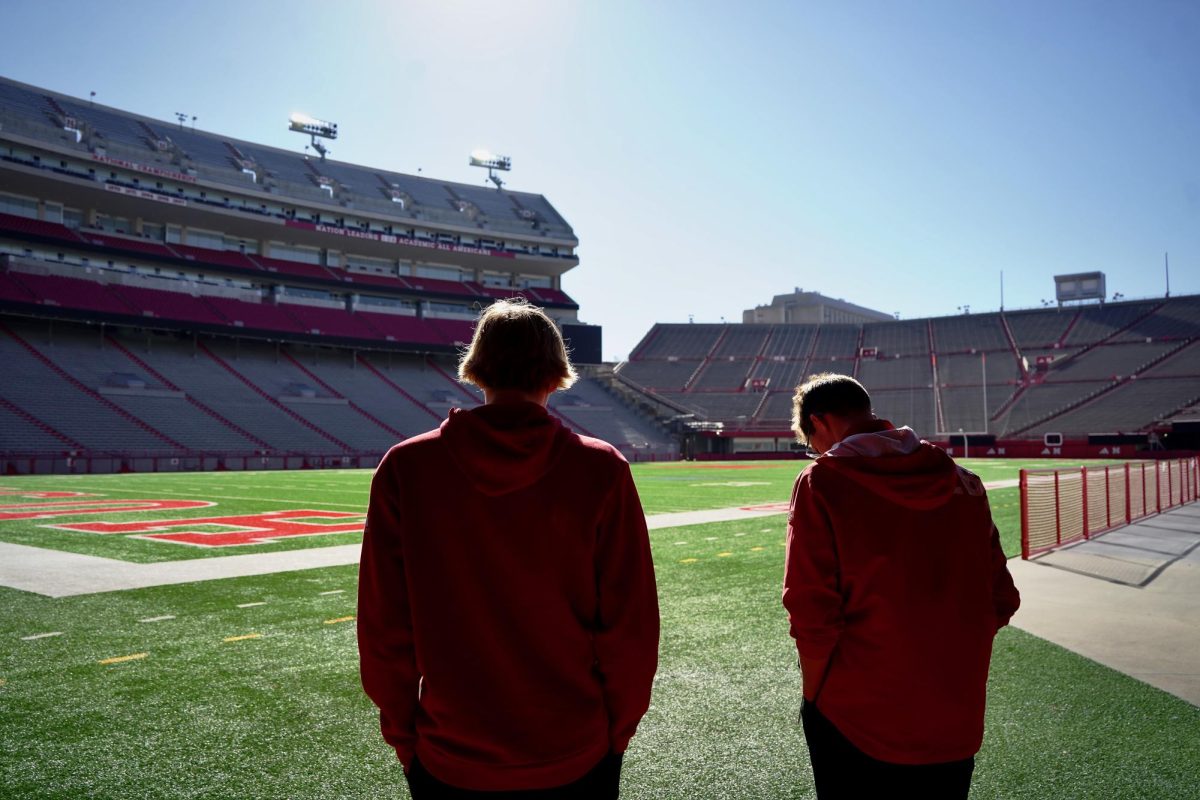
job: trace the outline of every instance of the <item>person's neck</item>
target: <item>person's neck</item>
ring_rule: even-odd
[[[484,388],[485,404],[507,404],[525,402],[546,406],[550,392],[529,392],[515,389],[493,390]]]

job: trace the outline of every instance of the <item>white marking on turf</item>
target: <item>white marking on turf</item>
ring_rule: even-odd
[[[735,533],[734,536],[737,537],[742,537],[748,535],[745,533]]]
[[[336,590],[324,591],[319,593],[320,596],[336,595],[344,593],[345,589],[338,589]]]
[[[141,623],[154,623],[162,621],[172,620],[176,618],[175,615],[162,615],[160,616],[145,618],[138,620]]]
[[[201,493],[205,499],[216,500],[249,500],[275,504],[285,504],[294,506],[300,501],[294,498],[288,499],[207,494],[207,492],[175,492],[157,489],[152,489],[157,495],[181,497],[194,499]],[[315,502],[309,503],[307,505],[315,507],[329,507],[363,509],[363,503],[350,504],[344,503]],[[151,490],[146,488],[134,489],[125,489],[113,487],[104,487],[103,491],[112,493],[143,494]],[[91,485],[82,488],[95,489]],[[279,487],[263,487],[267,488],[281,488]]]
[[[336,545],[207,558],[185,559],[144,564],[15,544],[0,542],[0,585],[53,597],[63,597],[212,580],[353,565],[359,562],[361,544]],[[655,514],[647,517],[647,526],[651,531],[783,514],[780,510],[733,508]],[[176,493],[181,497],[195,497],[196,493]],[[141,494],[143,489],[116,490]],[[362,504],[352,506],[341,504],[362,511]],[[340,504],[320,503],[316,506],[336,506]],[[285,503],[294,507],[295,500]]]
[[[677,541],[673,543],[676,545],[685,545],[689,543],[686,541]]]
[[[266,605],[266,601],[260,601],[258,602],[252,602],[240,604],[237,605],[238,608],[247,608],[261,606]]]
[[[705,537],[705,541],[717,541],[719,537]]]
[[[25,636],[20,638],[23,641],[30,641],[60,636],[63,635],[63,632],[46,632],[48,633],[43,633]]]

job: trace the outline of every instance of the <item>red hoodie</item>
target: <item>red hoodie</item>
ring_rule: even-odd
[[[536,403],[513,403],[452,410],[440,428],[392,447],[373,478],[360,570],[358,632],[363,686],[380,711],[382,733],[407,768],[415,753],[433,777],[462,788],[478,790],[538,789],[565,784],[580,778],[610,751],[623,752],[648,706],[657,660],[659,621],[654,575],[644,515],[625,459],[607,443],[571,433]]]
[[[935,446],[919,440],[912,431],[880,422],[868,432],[849,437],[818,459],[796,481],[789,520],[783,600],[800,654],[807,659],[830,661],[815,704],[843,735],[869,756],[892,763],[921,764],[961,760],[976,754],[982,742],[986,686],[993,637],[1017,609],[1020,599],[1008,572],[982,482]]]

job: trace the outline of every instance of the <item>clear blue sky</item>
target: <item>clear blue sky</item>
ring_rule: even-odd
[[[909,318],[998,308],[1000,273],[1005,272],[1005,307],[1032,307],[1053,294],[1053,274],[1104,270],[1110,290],[1133,298],[1164,293],[1163,253],[1170,252],[1172,294],[1200,293],[1200,2],[638,2],[634,0],[477,2],[441,0],[83,2],[4,0],[0,73],[10,77],[164,119],[179,111],[197,115],[199,128],[300,150],[303,139],[284,130],[287,114],[297,109],[341,124],[334,158],[461,181],[483,180],[465,164],[468,151],[482,146],[513,157],[510,187],[544,193],[573,225],[581,241],[581,265],[563,280],[586,321],[605,325],[605,357],[621,358],[656,321],[739,321],[741,311],[798,286]]]

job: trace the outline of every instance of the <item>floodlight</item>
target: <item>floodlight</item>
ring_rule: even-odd
[[[502,188],[504,182],[493,172],[497,170],[504,171],[511,171],[511,158],[494,154],[484,149],[476,149],[470,153],[469,165],[477,167],[486,168],[488,172],[488,178],[496,185],[497,189]]]
[[[294,112],[289,117],[289,130],[310,135],[312,147],[319,153],[322,161],[325,159],[328,149],[317,141],[318,137],[328,139],[336,139],[338,135],[338,124],[321,120],[299,112]]]
[[[319,120],[305,114],[297,112],[290,115],[289,120],[289,129],[294,131],[330,139],[336,139],[338,134],[338,127],[336,123]]]

